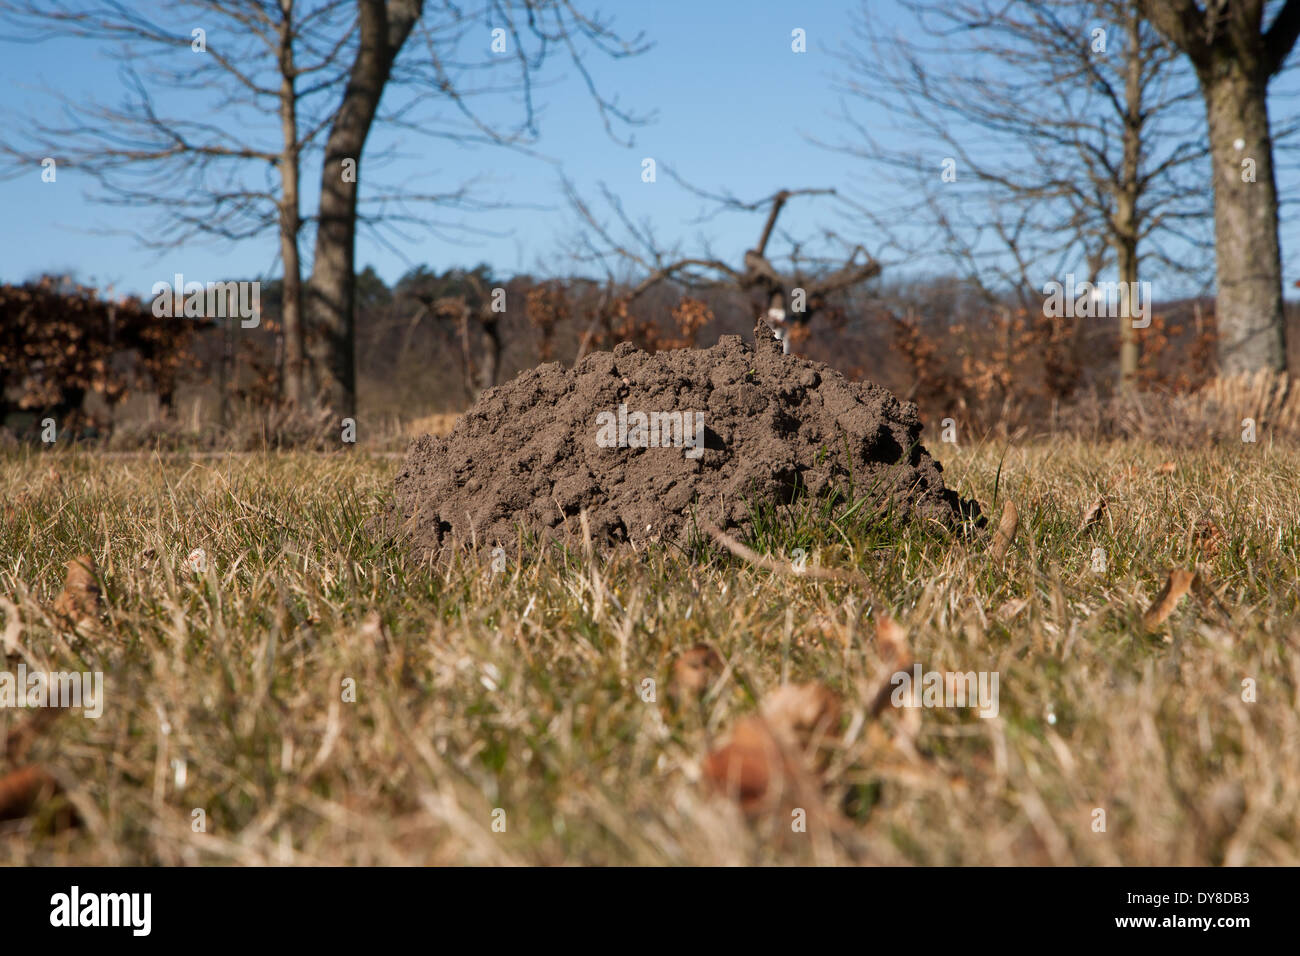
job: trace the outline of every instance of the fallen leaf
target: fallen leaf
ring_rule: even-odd
[[[1221,551],[1225,541],[1225,537],[1222,531],[1215,522],[1207,518],[1200,521],[1193,532],[1193,544],[1199,548],[1205,557],[1212,557]]]
[[[905,630],[889,615],[883,614],[878,617],[876,624],[877,644],[882,656],[893,663],[901,663],[905,661],[910,664],[911,653],[907,643]]]
[[[369,644],[376,647],[386,646],[390,643],[388,633],[381,614],[377,611],[371,610],[362,621],[359,630],[359,635]]]
[[[1191,590],[1203,607],[1216,613],[1225,626],[1231,624],[1231,613],[1214,588],[1208,569],[1202,565],[1198,565],[1195,575],[1191,583]]]
[[[1017,531],[1019,521],[1018,512],[1012,500],[1008,499],[1005,504],[1001,518],[990,548],[990,558],[995,563],[1002,563]]]
[[[22,623],[16,605],[6,598],[0,596],[0,608],[5,614],[5,627],[3,633],[0,637],[0,651],[6,655],[19,653],[20,647],[19,639],[22,631]]]
[[[784,741],[808,752],[818,742],[837,735],[840,721],[841,707],[838,696],[825,685],[815,682],[799,684],[785,684],[778,687],[762,701],[760,714],[774,733]]]
[[[1085,514],[1082,522],[1080,526],[1079,531],[1085,530],[1098,522],[1107,508],[1107,501],[1105,496],[1099,496]]]
[[[93,557],[89,554],[82,554],[66,563],[67,570],[64,587],[54,602],[54,613],[74,626],[86,625],[97,619],[102,610],[102,596],[97,577],[97,570]]]
[[[14,820],[27,816],[37,805],[47,800],[57,792],[57,785],[53,778],[43,768],[36,766],[27,766],[14,771],[0,778],[0,820]]]
[[[737,800],[744,812],[752,814],[779,800],[787,778],[793,778],[797,771],[780,742],[761,718],[750,715],[738,721],[733,728],[726,743],[708,754],[703,763],[703,776],[713,788]]]
[[[673,663],[670,689],[679,697],[699,696],[704,693],[722,671],[722,660],[712,648],[705,644],[699,643],[682,653]]]
[[[1174,569],[1169,572],[1165,585],[1143,616],[1143,624],[1146,629],[1151,630],[1159,626],[1172,614],[1178,603],[1192,586],[1196,578],[1195,572],[1184,569]]]
[[[874,719],[890,705],[894,686],[893,678],[896,673],[910,669],[913,663],[913,658],[904,629],[889,615],[882,615],[877,618],[876,629],[877,643],[884,665],[882,673],[878,677],[876,683],[877,690],[871,697],[869,713]]]
[[[840,702],[836,694],[821,684],[813,682],[796,685],[781,685],[763,700],[758,714],[738,719],[723,745],[706,754],[702,767],[704,778],[711,787],[737,800],[743,811],[751,816],[757,813],[799,806],[808,810],[821,804],[819,771],[825,766],[821,744],[839,734]]]
[[[995,616],[1002,621],[1011,621],[1026,607],[1028,603],[1027,599],[1019,598],[1014,598],[1007,601],[999,607],[995,613]]]

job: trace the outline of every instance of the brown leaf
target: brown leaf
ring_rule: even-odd
[[[704,780],[710,788],[736,801],[744,813],[752,818],[771,813],[779,819],[787,817],[793,807],[803,807],[811,818],[819,821],[828,816],[822,791],[822,780],[808,757],[781,739],[761,717],[751,715],[738,720],[725,744],[707,755],[702,766]]]
[[[377,611],[371,610],[362,621],[359,630],[359,636],[363,638],[367,644],[376,647],[386,647],[389,643],[388,633],[381,614]],[[289,630],[287,618],[284,630]]]
[[[27,507],[31,504],[32,496],[29,491],[21,491],[12,501],[12,503],[7,502],[4,509],[5,523],[7,524],[16,523],[18,516],[18,509]]]
[[[1085,530],[1100,520],[1108,506],[1105,496],[1099,496],[1085,514],[1082,522],[1080,526],[1079,531]]]
[[[58,789],[55,780],[40,766],[28,766],[14,771],[0,778],[0,820],[10,820],[19,819],[26,816],[41,803],[49,799]]]
[[[1195,572],[1184,569],[1174,569],[1169,572],[1167,580],[1161,591],[1143,616],[1143,624],[1146,629],[1150,630],[1159,626],[1172,614],[1180,600],[1192,586],[1196,578]]]
[[[54,613],[74,625],[80,625],[96,620],[102,609],[102,597],[97,578],[97,570],[93,557],[89,554],[82,554],[66,563],[67,572],[63,590],[54,602]]]
[[[913,663],[913,657],[908,644],[905,630],[889,615],[880,615],[877,620],[876,627],[877,645],[884,663],[884,668],[876,683],[877,689],[871,700],[869,712],[873,718],[878,716],[890,705],[893,688],[893,678],[896,673],[910,669]]]
[[[20,646],[19,639],[22,632],[22,624],[18,609],[14,603],[4,597],[0,596],[0,610],[4,610],[5,618],[5,625],[3,633],[0,633],[0,655],[19,654]]]
[[[1225,542],[1225,535],[1215,522],[1207,518],[1199,522],[1193,532],[1193,544],[1200,549],[1204,557],[1213,557],[1221,551]]]
[[[760,707],[760,714],[774,734],[786,742],[806,751],[819,742],[838,735],[841,708],[838,696],[824,685],[816,682],[799,684],[783,684],[765,698]]]
[[[819,769],[825,765],[818,758],[819,745],[839,734],[840,698],[823,685],[812,682],[798,685],[782,685],[765,698],[758,714],[739,719],[724,744],[706,755],[702,767],[704,778],[711,787],[737,800],[748,815],[795,806],[812,807],[821,805]]]
[[[1006,601],[995,611],[995,616],[1000,620],[1009,622],[1021,613],[1028,604],[1027,599],[1019,598],[1014,598]]]
[[[678,696],[682,698],[702,695],[719,675],[723,666],[721,658],[712,648],[700,642],[684,652],[673,662],[670,689]]]
[[[990,548],[990,558],[995,563],[1002,563],[1017,531],[1019,522],[1018,511],[1012,500],[1007,498],[999,524]]]
[[[763,809],[771,797],[779,798],[779,790],[784,788],[785,779],[797,770],[791,763],[780,742],[761,718],[749,715],[736,723],[726,743],[706,756],[703,765],[704,778],[713,788],[737,800],[744,811],[751,814]]]
[[[1220,622],[1226,626],[1231,623],[1231,613],[1216,591],[1208,568],[1198,564],[1195,576],[1191,584],[1191,590],[1204,608],[1215,613],[1220,618]]]

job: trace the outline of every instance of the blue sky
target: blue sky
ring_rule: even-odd
[[[807,143],[799,132],[815,130],[836,102],[828,93],[832,63],[825,50],[838,43],[848,23],[847,6],[837,3],[785,4],[693,3],[670,0],[650,6],[622,4],[614,23],[629,34],[643,28],[656,47],[644,56],[614,62],[591,60],[601,88],[619,93],[621,104],[657,119],[630,132],[636,142],[630,148],[610,141],[573,69],[557,60],[548,77],[564,77],[539,96],[545,105],[536,150],[560,164],[493,147],[464,148],[407,134],[373,134],[369,151],[392,146],[403,155],[383,168],[382,177],[448,189],[477,174],[487,180],[477,192],[484,199],[550,208],[443,214],[448,218],[500,236],[429,236],[408,228],[394,242],[400,255],[363,236],[358,245],[357,264],[371,264],[390,283],[416,262],[437,270],[487,261],[500,273],[537,269],[575,229],[559,190],[560,170],[586,191],[602,180],[618,193],[635,217],[651,215],[663,236],[703,234],[715,240],[719,252],[735,254],[753,243],[758,227],[752,217],[728,216],[704,226],[693,225],[705,205],[661,173],[654,184],[641,183],[641,158],[653,157],[704,188],[729,187],[742,197],[757,198],[783,186],[842,185],[854,175],[856,163]],[[196,278],[277,273],[275,239],[206,243],[159,254],[107,229],[144,226],[155,213],[106,207],[90,201],[97,184],[61,168],[55,184],[42,183],[38,170],[16,180],[0,181],[0,208],[8,225],[0,234],[0,281],[21,281],[39,272],[75,270],[84,281],[139,293],[178,270]],[[45,86],[71,97],[96,96],[114,101],[121,95],[116,56],[81,41],[59,39],[36,45],[5,44],[0,61],[0,107],[9,116],[50,115]],[[790,51],[792,28],[807,30],[810,51],[799,56]],[[513,116],[519,111],[504,98],[487,111]],[[791,208],[788,222],[797,224],[802,209]]]
[[[415,263],[441,270],[486,261],[500,274],[566,269],[556,253],[576,227],[558,191],[560,169],[589,196],[599,180],[613,188],[634,218],[649,218],[659,236],[696,248],[706,240],[723,256],[735,258],[756,239],[757,217],[732,214],[698,224],[706,205],[663,174],[666,164],[703,189],[728,188],[742,198],[757,198],[782,187],[835,186],[886,205],[896,202],[857,160],[813,145],[807,134],[835,140],[851,134],[834,119],[841,102],[832,79],[844,70],[831,54],[846,40],[858,7],[854,2],[690,2],[662,0],[653,4],[603,4],[625,34],[643,30],[656,47],[641,57],[615,62],[591,60],[597,82],[630,109],[658,114],[653,124],[633,130],[634,146],[621,146],[607,137],[573,68],[559,62],[546,74],[557,81],[542,90],[541,137],[535,148],[551,162],[496,147],[457,147],[454,143],[379,130],[371,137],[370,154],[389,146],[402,155],[377,172],[386,180],[448,189],[473,176],[485,177],[479,198],[531,207],[445,215],[491,235],[439,234],[404,228],[391,249],[363,236],[358,244],[357,265],[371,264],[390,283]],[[0,281],[21,281],[41,272],[73,271],[84,281],[140,294],[178,270],[195,279],[276,275],[279,269],[274,235],[234,243],[209,241],[160,252],[143,248],[113,228],[144,229],[158,212],[111,208],[91,202],[96,186],[72,169],[60,169],[57,184],[46,184],[36,168],[28,175],[0,181]],[[42,86],[74,98],[121,98],[117,56],[83,41],[59,40],[31,45],[0,43],[0,117],[49,116],[52,106]],[[815,201],[792,206],[781,222],[797,233],[810,233],[829,216]],[[656,184],[641,182],[641,160],[653,156],[661,168]],[[872,14],[888,26],[897,16],[892,3],[871,3]],[[516,115],[516,106],[504,97],[485,107],[488,115]],[[791,53],[791,29],[807,31],[808,53]],[[303,192],[308,206],[318,185],[308,171]],[[870,124],[886,120],[857,104],[853,109]],[[836,216],[833,227],[848,237],[855,223]],[[872,249],[871,234],[852,235]]]

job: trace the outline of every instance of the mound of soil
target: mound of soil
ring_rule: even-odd
[[[744,528],[751,508],[759,502],[788,503],[800,495],[870,494],[878,504],[953,527],[964,509],[956,494],[944,488],[940,466],[919,443],[921,425],[916,406],[873,384],[852,382],[824,364],[784,354],[764,324],[756,348],[736,336],[723,336],[714,347],[645,353],[629,343],[590,355],[569,371],[557,363],[542,365],[484,393],[445,439],[426,435],[413,441],[397,479],[389,526],[397,525],[418,554],[438,553],[453,540],[487,546],[514,544],[520,526],[544,536],[578,535],[580,511],[587,510],[592,536],[609,541],[684,540],[696,515],[721,528]]]

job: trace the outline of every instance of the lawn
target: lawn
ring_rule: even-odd
[[[935,446],[949,485],[983,503],[990,527],[968,536],[870,514],[851,502],[763,511],[745,544],[772,559],[768,567],[705,544],[617,552],[510,545],[495,565],[488,548],[423,567],[370,529],[401,462],[364,453],[166,457],[14,452],[0,459],[0,597],[9,670],[103,672],[106,698],[100,719],[69,711],[24,738],[33,710],[0,710],[0,775],[35,764],[57,781],[59,793],[0,825],[0,864],[730,864],[789,862],[892,864],[1300,864],[1300,451],[1264,443],[1172,452],[1145,444],[1094,445],[1058,439],[1016,447]],[[841,698],[841,715],[805,790],[806,831],[793,828],[787,810],[747,814],[706,775],[706,757],[782,683],[818,681]],[[997,674],[998,715],[982,717],[970,708],[872,708],[892,672],[877,630],[888,613],[924,670]],[[86,551],[97,563],[103,611],[74,625],[54,610],[69,560]],[[1196,584],[1159,623],[1147,613],[1172,568],[1199,572]],[[683,685],[678,660],[699,643],[717,652],[700,695]],[[1002,561],[990,545],[1006,499],[1019,510],[1019,526]],[[1084,522],[1100,495],[1107,506]]]

